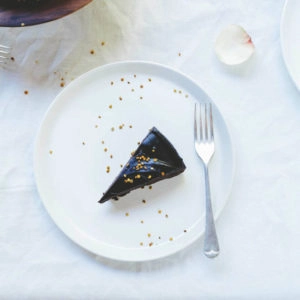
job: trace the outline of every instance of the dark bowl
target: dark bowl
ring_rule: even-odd
[[[0,26],[7,27],[19,27],[24,26],[35,25],[47,22],[63,17],[76,11],[91,2],[93,0],[0,0]]]

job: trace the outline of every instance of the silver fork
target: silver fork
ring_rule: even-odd
[[[208,165],[215,151],[213,121],[212,108],[212,104],[206,104],[195,105],[194,114],[194,137],[195,149],[202,162],[204,167],[205,183],[206,206],[205,227],[204,253],[207,257],[212,258],[216,257],[219,253],[219,247],[214,221],[211,199],[210,187],[208,169]]]
[[[9,57],[10,51],[10,47],[2,45],[0,45],[0,64],[4,63],[8,60],[10,56]]]

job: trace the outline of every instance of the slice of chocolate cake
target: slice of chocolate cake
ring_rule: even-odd
[[[186,168],[186,166],[174,147],[154,126],[141,143],[128,162],[108,189],[103,195],[99,202],[103,203],[110,199],[118,200],[118,198],[125,195],[133,190],[152,184],[158,181],[173,177],[183,172]]]

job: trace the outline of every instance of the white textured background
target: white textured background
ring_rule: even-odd
[[[92,4],[72,15],[57,21],[32,27],[18,28],[0,28],[0,42],[13,46],[12,55],[15,59],[0,69],[0,299],[300,299],[300,155],[300,95],[289,78],[281,56],[279,27],[284,0],[201,0],[163,0],[94,0]],[[194,78],[214,100],[228,123],[236,149],[236,177],[229,201],[217,225],[222,253],[216,260],[207,260],[202,253],[203,241],[200,240],[187,249],[166,259],[143,263],[121,263],[95,257],[71,242],[54,224],[45,210],[37,193],[33,173],[33,143],[40,123],[47,108],[59,91],[62,80],[66,84],[79,75],[95,67],[119,60],[150,60],[174,67]],[[234,23],[242,25],[252,37],[257,51],[250,61],[240,67],[228,68],[217,61],[213,51],[213,45],[217,35],[224,26]]]

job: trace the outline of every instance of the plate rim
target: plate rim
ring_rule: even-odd
[[[291,69],[290,64],[288,61],[288,57],[287,52],[286,45],[284,42],[284,35],[285,37],[284,28],[286,20],[287,15],[286,17],[287,8],[290,2],[289,0],[285,0],[281,14],[280,23],[280,45],[283,61],[290,78],[297,89],[300,91],[300,84],[297,84],[296,80]]]
[[[82,239],[75,237],[69,230],[65,224],[51,209],[49,203],[44,199],[43,194],[40,188],[39,179],[37,175],[38,171],[38,156],[39,140],[41,136],[44,122],[46,119],[49,113],[60,99],[61,95],[65,93],[67,89],[72,89],[73,85],[76,86],[77,82],[82,80],[90,75],[106,68],[114,67],[120,65],[129,65],[133,64],[138,65],[154,66],[157,68],[162,68],[170,72],[174,72],[183,77],[199,88],[203,93],[213,104],[219,112],[219,109],[215,103],[194,79],[182,72],[172,67],[157,62],[142,60],[123,60],[101,65],[90,70],[84,73],[79,76],[56,95],[54,99],[47,109],[43,116],[39,125],[34,144],[33,168],[36,185],[40,200],[53,222],[65,235],[67,237],[78,246],[95,255],[108,259],[126,262],[140,262],[157,260],[175,254],[184,249],[190,246],[203,235],[204,230],[197,232],[199,233],[188,240],[190,241],[183,246],[185,247],[173,247],[175,250],[162,254],[156,254],[146,258],[145,255],[140,255],[139,257],[116,255],[107,252],[103,255],[103,248],[102,252],[86,245],[82,243]],[[220,113],[222,120],[225,124],[228,137],[228,143],[231,151],[232,167],[232,174],[227,194],[223,203],[219,210],[214,213],[214,217],[215,221],[219,218],[228,202],[231,193],[236,171],[236,161],[235,148],[232,139],[232,135],[229,129],[228,122],[224,120],[223,115]],[[115,246],[112,248],[120,248]]]

